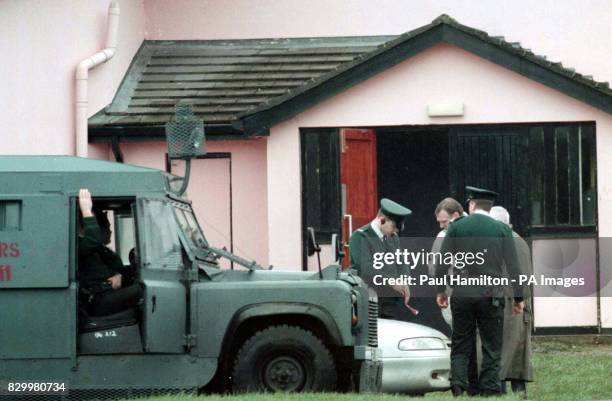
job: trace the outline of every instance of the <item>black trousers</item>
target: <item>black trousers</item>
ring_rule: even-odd
[[[90,313],[94,316],[103,316],[113,314],[131,308],[135,307],[143,296],[143,290],[141,285],[137,283],[132,285],[115,290],[111,289],[95,295],[90,306]]]
[[[478,395],[480,391],[478,387],[478,372],[477,349],[477,336],[474,336],[472,343],[472,354],[469,359],[468,366],[468,387],[467,389],[468,395]]]
[[[451,302],[453,321],[451,356],[451,385],[458,386],[465,390],[470,388],[468,381],[470,361],[475,359],[474,346],[476,339],[476,328],[478,328],[481,337],[483,358],[481,370],[478,376],[478,390],[481,395],[492,395],[501,393],[501,384],[499,376],[502,345],[504,298],[478,297],[464,297],[452,296]]]

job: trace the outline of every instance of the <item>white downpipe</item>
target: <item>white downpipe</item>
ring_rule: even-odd
[[[108,19],[108,25],[106,43],[106,48],[81,61],[78,65],[76,71],[76,149],[76,155],[80,157],[87,157],[88,151],[88,70],[111,59],[115,54],[117,43],[117,34],[120,10],[117,1],[112,1],[109,6]]]

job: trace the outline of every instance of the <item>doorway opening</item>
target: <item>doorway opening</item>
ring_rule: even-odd
[[[597,240],[597,183],[595,123],[588,122],[553,122],[498,124],[441,125],[362,128],[310,128],[301,130],[302,162],[302,228],[311,227],[322,234],[319,242],[323,244],[333,234],[341,234],[346,243],[353,231],[370,222],[376,215],[380,199],[386,197],[410,208],[414,212],[407,220],[402,236],[432,239],[440,230],[433,213],[439,200],[451,196],[463,204],[466,198],[464,188],[469,185],[490,189],[499,193],[496,203],[509,211],[513,230],[531,244],[534,275],[548,273],[545,265],[539,262],[547,245],[556,246],[561,239],[577,247],[577,241],[589,241],[589,259],[595,261],[584,277],[597,292],[594,297],[583,297],[580,308],[594,312],[580,321],[582,326],[599,327],[601,320],[599,302],[600,274]],[[563,326],[563,318],[546,312],[553,308],[542,304],[542,313],[535,313],[535,326]],[[575,299],[567,298],[564,307],[579,311]],[[542,295],[535,292],[534,311],[542,301]],[[308,269],[307,256],[303,257],[303,268]]]
[[[379,198],[389,198],[411,209],[413,213],[406,222],[402,235],[413,237],[433,237],[440,231],[434,215],[435,208],[438,202],[449,195],[449,147],[448,131],[444,129],[435,130],[412,130],[398,131],[377,130],[378,178],[378,192]]]

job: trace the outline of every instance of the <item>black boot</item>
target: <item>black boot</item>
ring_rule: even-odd
[[[521,395],[523,399],[527,399],[527,395],[526,382],[523,380],[511,380],[511,384],[512,392],[516,394],[520,394]]]
[[[464,389],[457,385],[453,385],[451,388],[451,391],[454,397],[462,396],[464,393]]]

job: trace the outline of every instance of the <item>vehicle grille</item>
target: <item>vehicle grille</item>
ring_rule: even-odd
[[[368,305],[368,345],[374,347],[378,347],[378,334],[377,330],[378,314],[378,304],[376,300],[370,299]]]

